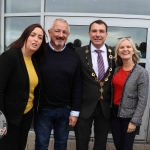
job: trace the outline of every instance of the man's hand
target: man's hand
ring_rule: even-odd
[[[69,125],[73,127],[75,126],[78,119],[78,117],[72,116],[70,114],[69,119]]]

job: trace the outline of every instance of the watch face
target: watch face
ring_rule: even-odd
[[[0,139],[6,134],[7,130],[7,124],[6,119],[3,113],[0,111]]]

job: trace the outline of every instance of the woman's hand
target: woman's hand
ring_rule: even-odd
[[[135,131],[136,127],[136,125],[130,122],[128,126],[127,133],[130,133]]]

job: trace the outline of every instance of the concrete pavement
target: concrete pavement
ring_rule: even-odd
[[[35,136],[34,132],[29,132],[28,139],[27,143],[26,150],[34,150]],[[150,144],[134,144],[134,149],[132,150],[150,150]],[[67,150],[76,150],[75,141],[73,138],[71,140],[70,136],[67,144]],[[113,143],[109,142],[107,144],[107,150],[116,150]],[[54,141],[52,137],[49,144],[49,146],[48,150],[54,150],[53,144],[54,146]],[[89,145],[89,150],[92,150],[93,146],[93,142],[90,142]]]

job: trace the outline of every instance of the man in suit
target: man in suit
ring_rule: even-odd
[[[110,125],[111,109],[110,107],[111,103],[111,80],[114,68],[113,53],[112,51],[105,43],[106,38],[108,34],[107,31],[107,24],[101,20],[96,20],[90,24],[89,29],[90,44],[86,46],[79,48],[75,50],[78,54],[81,60],[82,68],[81,67],[82,75],[82,104],[79,118],[77,123],[75,127],[76,143],[76,149],[79,150],[88,150],[88,145],[90,138],[92,125],[94,121],[94,134],[95,139],[94,146],[93,150],[106,150],[106,147],[107,137]],[[98,57],[98,51],[101,51],[101,59],[99,58]],[[100,72],[104,74],[99,79],[99,75]],[[103,63],[103,71],[102,71],[98,68],[101,68]],[[101,61],[101,63],[98,62]]]

